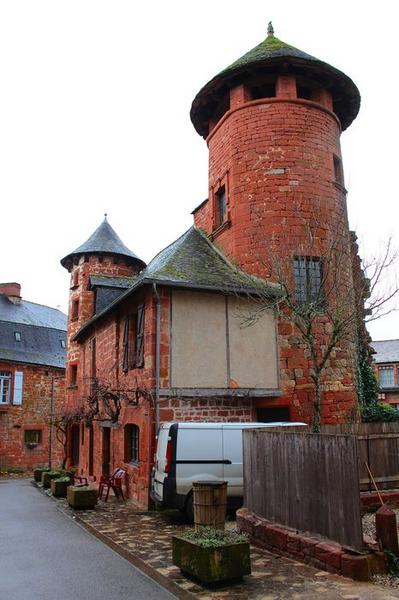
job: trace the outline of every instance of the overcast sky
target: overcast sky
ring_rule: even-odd
[[[108,212],[110,223],[127,245],[147,263],[153,255],[185,231],[192,224],[191,210],[207,196],[207,148],[190,123],[189,112],[194,95],[214,75],[265,38],[268,20],[272,19],[277,37],[339,68],[355,81],[363,98],[359,116],[341,138],[351,227],[357,230],[364,254],[373,254],[393,233],[398,247],[398,195],[399,159],[397,18],[392,12],[395,2],[384,0],[380,2],[337,0],[332,4],[318,1],[213,0],[125,1],[0,0],[0,190],[1,194],[0,281],[20,281],[25,299],[66,309],[69,277],[58,261],[88,238]],[[369,327],[374,339],[399,338],[399,312]]]

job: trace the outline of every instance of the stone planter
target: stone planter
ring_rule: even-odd
[[[66,480],[66,478],[62,477],[64,478],[56,479],[52,479],[51,482],[51,491],[54,497],[61,497],[65,498],[67,495],[67,489],[70,484],[70,479]]]
[[[97,502],[97,490],[93,488],[86,486],[69,486],[67,489],[67,499],[68,503],[72,508],[81,509],[93,509]]]
[[[173,554],[173,563],[177,566],[184,572],[196,578],[206,584],[210,584],[240,578],[251,573],[249,547],[249,542],[228,543],[224,545],[216,547],[203,547],[197,542],[186,539],[180,536],[173,536],[172,540]]]
[[[42,474],[43,472],[47,472],[51,470],[47,467],[48,468],[42,467],[44,468],[40,468],[34,469],[33,473],[34,477],[34,481],[39,483],[41,482]]]
[[[52,479],[56,479],[61,477],[62,473],[59,471],[46,471],[42,473],[41,481],[43,486],[43,489],[47,489],[50,488],[50,484]]]

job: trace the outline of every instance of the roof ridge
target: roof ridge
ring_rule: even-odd
[[[44,305],[44,304],[26,300],[23,298],[22,297],[21,302],[24,303],[32,304],[36,306],[40,306],[51,310],[57,311],[64,315],[67,319],[67,316],[63,311],[59,309],[48,305]]]

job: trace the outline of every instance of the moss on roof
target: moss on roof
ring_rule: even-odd
[[[262,42],[238,59],[220,73],[220,75],[227,73],[243,66],[266,60],[272,58],[284,56],[291,57],[301,58],[312,61],[319,61],[316,58],[282,41],[273,35],[269,35]]]
[[[311,79],[330,90],[334,103],[334,111],[341,121],[342,129],[346,129],[357,115],[360,105],[360,94],[352,80],[346,75],[334,67],[303,51],[277,38],[272,32],[263,41],[231,64],[210,80],[199,92],[193,102],[190,113],[193,124],[199,134],[206,137],[209,130],[209,121],[214,118],[217,113],[218,107],[229,90],[241,82],[249,82],[253,76],[257,78],[263,75],[278,74],[283,70],[289,69],[297,75]]]

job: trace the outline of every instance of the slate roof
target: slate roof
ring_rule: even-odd
[[[385,363],[394,363],[399,362],[399,339],[394,340],[372,341],[371,345],[375,352],[373,356],[374,361],[378,364]]]
[[[131,286],[135,279],[134,277],[112,277],[108,276],[90,275],[90,283],[91,287],[103,287],[120,288],[125,289]]]
[[[212,115],[213,110],[227,90],[233,87],[243,80],[249,80],[253,76],[268,73],[278,73],[281,65],[288,63],[291,71],[297,74],[306,76],[320,83],[331,91],[334,101],[334,111],[340,119],[343,130],[347,128],[357,115],[360,105],[360,95],[356,86],[350,78],[339,70],[313,56],[302,51],[280,40],[270,33],[263,41],[219,73],[200,90],[193,102],[190,114],[194,126],[200,135],[207,136],[207,124]]]
[[[106,314],[140,287],[144,285],[153,283],[182,288],[207,290],[228,293],[245,293],[254,295],[268,291],[274,294],[278,293],[278,287],[254,276],[246,274],[235,267],[209,240],[203,232],[194,226],[193,226],[179,238],[155,256],[149,264],[133,282],[132,286],[101,312],[85,323],[74,338],[78,340],[93,323]]]
[[[0,360],[23,363],[65,368],[66,356],[66,349],[61,346],[62,341],[66,344],[66,335],[67,317],[59,310],[23,300],[16,304],[12,303],[6,296],[0,295]],[[20,341],[16,341],[15,332],[20,333]]]
[[[130,249],[125,246],[115,231],[108,222],[106,216],[102,223],[88,239],[88,240],[81,245],[62,259],[61,263],[65,268],[69,268],[74,258],[86,254],[110,254],[126,258],[137,264],[142,268],[146,266],[144,261],[137,257]]]
[[[19,303],[14,303],[8,300],[7,296],[0,295],[0,321],[26,324],[63,330],[67,330],[67,316],[57,309],[27,301],[22,299]]]

